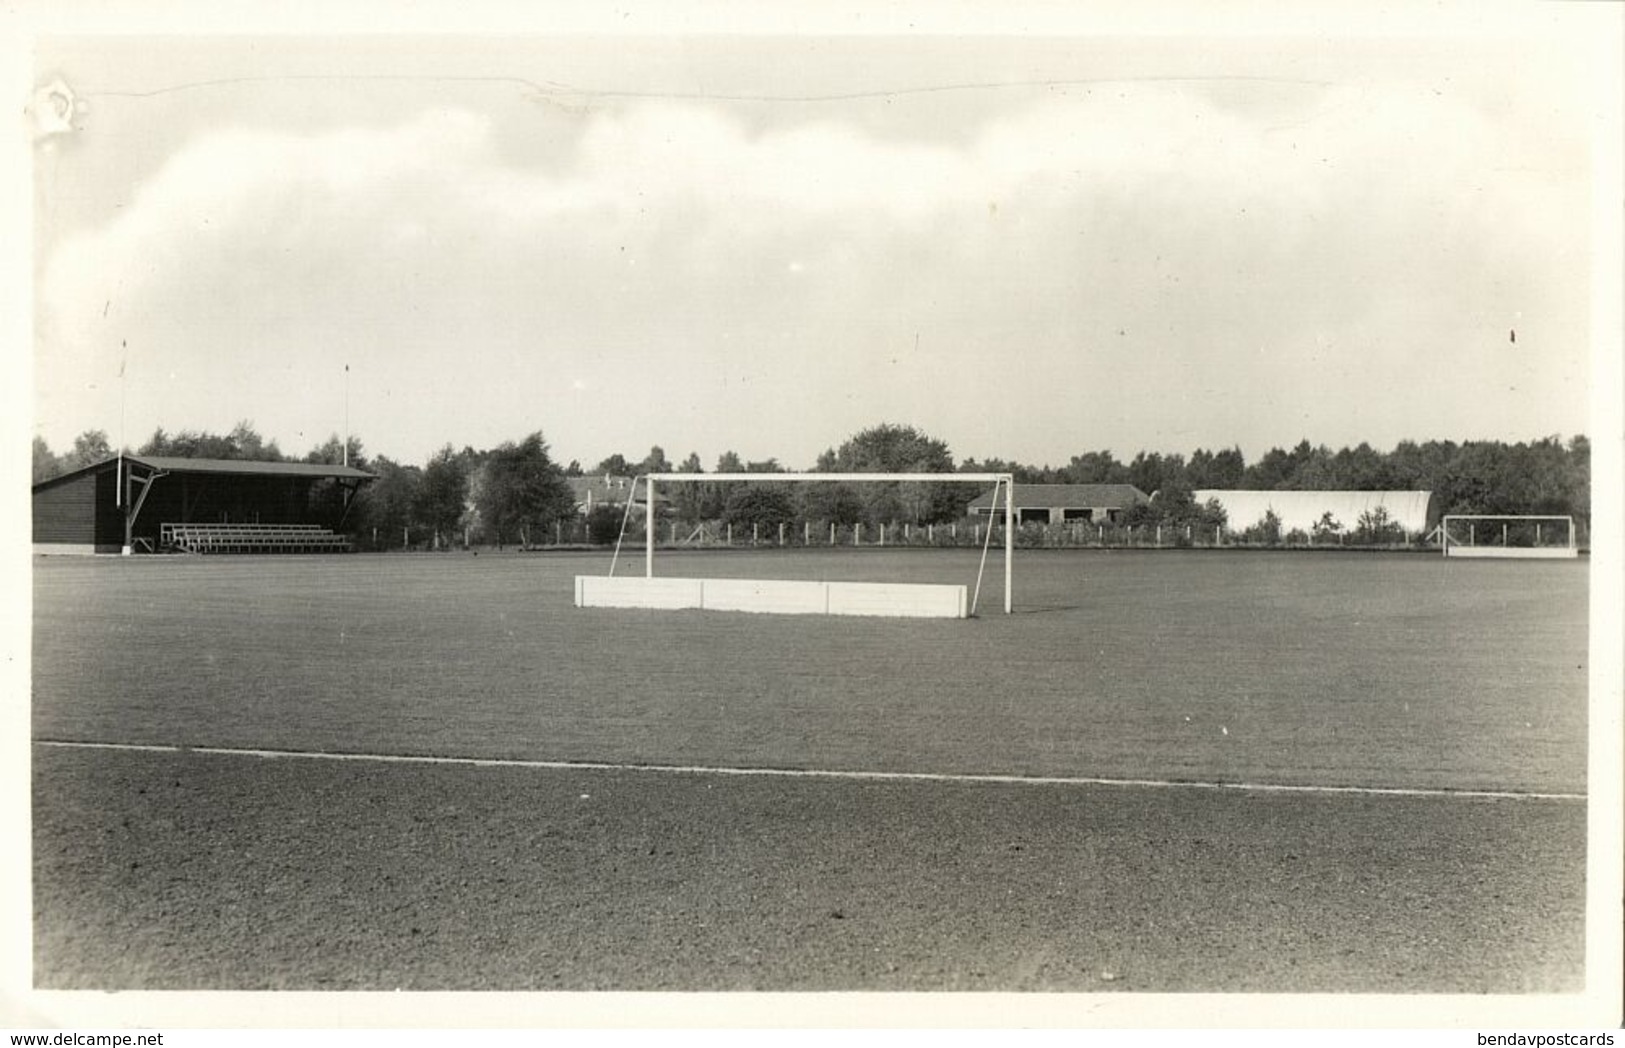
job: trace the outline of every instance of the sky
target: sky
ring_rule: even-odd
[[[559,461],[697,453],[708,470],[725,450],[801,469],[857,431],[883,422],[916,426],[965,457],[1061,465],[1080,453],[1241,448],[1251,462],[1272,446],[1573,436],[1590,428],[1594,80],[1573,37],[1520,28],[1501,34],[1410,36],[623,34],[488,36],[52,36],[35,43],[33,126],[34,432],[59,452],[92,427],[133,448],[159,428],[227,431],[242,419],[295,455],[348,430],[372,453],[421,464],[441,445],[488,447],[541,430]]]

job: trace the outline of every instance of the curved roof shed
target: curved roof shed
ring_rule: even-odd
[[[1431,491],[1379,491],[1245,490],[1201,489],[1193,493],[1198,503],[1217,500],[1227,514],[1227,527],[1239,531],[1260,523],[1267,512],[1273,511],[1280,520],[1283,531],[1300,530],[1310,533],[1328,512],[1343,529],[1353,529],[1364,514],[1383,508],[1392,522],[1403,528],[1408,535],[1428,530]]]

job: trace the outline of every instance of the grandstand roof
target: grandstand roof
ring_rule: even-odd
[[[598,505],[603,504],[624,504],[629,492],[633,492],[634,478],[629,476],[606,474],[565,477],[578,503]],[[638,502],[642,501],[643,490],[640,486],[636,492]]]
[[[1014,504],[1017,509],[1069,508],[1084,509],[1122,509],[1147,500],[1147,496],[1132,484],[1028,484],[1018,483],[1014,486]],[[994,506],[994,492],[988,491],[969,503],[968,510],[1002,509],[1004,504],[1002,496]]]
[[[163,456],[124,455],[124,461],[168,473],[220,474],[246,476],[268,476],[353,479],[357,480],[374,479],[374,474],[348,466],[315,463],[212,459]],[[71,477],[106,468],[119,460],[117,455],[88,466],[36,483],[35,488]]]
[[[217,473],[346,478],[355,479],[372,478],[374,474],[352,467],[333,464],[246,460],[231,460],[153,456],[124,456],[128,460],[171,472]]]

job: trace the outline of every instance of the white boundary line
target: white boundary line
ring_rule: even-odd
[[[399,755],[221,747],[58,740],[33,740],[37,746],[72,749],[90,749],[178,754],[183,753],[338,761],[579,770],[703,774],[725,776],[830,779],[864,781],[951,782],[1026,785],[1095,785],[1102,786],[1250,791],[1257,792],[1523,800],[1585,801],[1585,793],[1402,787],[1373,787],[1064,776],[1026,776],[1009,774],[898,772],[820,769],[788,769],[527,759]]]

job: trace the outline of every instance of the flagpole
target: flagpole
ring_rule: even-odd
[[[116,471],[115,505],[125,512],[125,542],[121,548],[121,555],[130,556],[133,552],[129,539],[130,528],[127,509],[123,501],[125,482],[122,464],[126,433],[127,396],[126,392],[127,340],[121,340],[122,353],[119,373],[121,403],[118,456]]]
[[[126,376],[128,351],[127,340],[121,340],[122,351],[120,368],[121,414],[119,440],[120,444],[119,453],[122,461],[122,452],[126,439],[126,417],[127,411]]]
[[[345,432],[342,457],[343,465],[348,466],[349,421],[348,404],[348,386],[349,366],[346,362],[344,369],[344,404]]]

